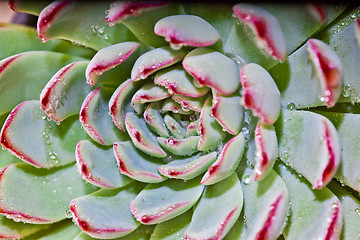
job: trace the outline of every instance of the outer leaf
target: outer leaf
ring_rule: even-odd
[[[75,158],[76,156],[76,164],[79,172],[83,179],[99,187],[106,188],[116,188],[124,186],[130,183],[132,180],[125,176],[120,174],[114,154],[113,149],[99,145],[88,140],[83,140],[78,143],[76,147]]]
[[[261,182],[252,181],[251,176],[254,172],[248,168],[241,173],[242,185],[244,192],[244,196],[245,204],[244,208],[247,225],[247,239],[277,239],[281,234],[286,224],[285,224],[289,207],[289,194],[286,186],[279,175],[275,171],[271,171]]]
[[[126,128],[129,135],[133,143],[137,148],[146,153],[152,156],[157,157],[166,157],[167,154],[164,152],[158,143],[156,138],[147,126],[145,121],[137,116],[136,114],[132,113],[127,113],[126,116]]]
[[[179,216],[167,221],[157,224],[151,236],[150,240],[182,240],[183,238],[183,234],[188,226],[191,220],[192,216],[192,212],[193,211],[189,210],[188,211],[184,213]]]
[[[319,189],[326,185],[332,178],[336,172],[340,162],[340,144],[338,135],[334,126],[328,119],[320,115],[314,113],[303,111],[290,111],[284,110],[282,116],[281,122],[275,125],[279,141],[279,158],[286,164],[302,175],[312,184],[313,188]]]
[[[109,6],[109,2],[86,3],[82,3],[70,1],[57,1],[52,3],[42,10],[39,16],[37,27],[39,36],[43,42],[52,39],[58,38],[70,40],[78,44],[98,50],[105,47],[119,42],[123,42],[129,40],[134,40],[135,38],[127,28],[123,25],[118,25],[112,28],[111,28],[104,22],[105,12]],[[79,23],[74,26],[73,22]]]
[[[163,182],[166,179],[158,173],[157,168],[163,164],[157,159],[152,158],[135,148],[131,142],[127,141],[128,142],[115,142],[114,145],[113,150],[121,173],[126,175],[133,179],[142,182],[153,183]]]
[[[198,16],[192,15],[176,15],[172,16],[168,16],[158,21],[155,26],[154,29],[155,34],[165,37],[166,41],[170,42],[170,46],[175,49],[179,49],[183,46],[200,47],[206,47],[212,45],[220,40],[220,36],[216,29],[204,20]]]
[[[9,115],[2,129],[0,138],[2,146],[7,149],[13,154],[22,160],[32,165],[39,167],[49,167],[66,165],[75,161],[74,156],[75,144],[80,140],[89,138],[80,127],[79,122],[74,118],[69,118],[60,125],[57,125],[53,122],[46,121],[46,116],[40,108],[40,103],[37,101],[25,101],[17,106]]]
[[[25,238],[22,239],[26,240],[30,240],[34,239],[41,240],[47,240],[68,239],[73,239],[80,231],[78,227],[72,222],[69,220],[64,220],[62,221],[57,223],[51,224],[51,227],[42,231],[40,231],[35,234],[29,236]]]
[[[197,81],[198,85],[211,87],[223,95],[229,95],[235,92],[239,85],[239,72],[238,68],[236,64],[233,60],[222,54],[213,50],[206,48],[197,48],[186,55],[182,63],[185,70],[194,77]],[[225,77],[228,81],[222,81]],[[217,69],[222,69],[222,71],[218,71]]]
[[[111,26],[115,23],[122,23],[129,28],[132,32],[140,41],[155,47],[165,46],[165,41],[160,37],[154,34],[154,27],[157,21],[167,16],[172,15],[184,13],[181,5],[177,4],[169,4],[162,2],[138,2],[138,3],[129,1],[127,2],[118,1],[113,5],[111,6],[107,15],[105,19]]]
[[[126,187],[112,190],[108,189],[102,189],[90,195],[77,198],[72,200],[70,208],[73,217],[76,223],[80,228],[82,230],[92,237],[106,239],[120,237],[128,234],[136,229],[140,224],[134,219],[129,207],[130,203],[142,189],[143,185],[138,185],[132,184]]]
[[[55,121],[60,122],[66,118],[72,115],[78,114],[80,110],[83,100],[89,93],[91,91],[91,87],[88,85],[86,83],[84,75],[86,67],[89,62],[87,61],[83,61],[79,62],[75,62],[68,65],[59,70],[50,80],[42,91],[40,97],[41,107],[46,113],[48,117]]]
[[[0,106],[0,113],[1,115],[9,111],[22,101],[38,99],[41,91],[52,76],[62,67],[74,61],[83,60],[78,57],[73,57],[65,54],[42,51],[31,51],[9,57],[0,61],[0,102],[2,103]],[[31,81],[31,85],[27,84]]]
[[[218,182],[230,176],[234,172],[242,158],[244,152],[245,146],[245,137],[242,131],[239,134],[228,141],[221,151],[218,157],[214,163],[210,166],[208,170],[203,177],[200,184],[210,185]]]
[[[243,196],[240,182],[236,173],[235,173],[228,178],[218,183],[211,186],[207,186],[204,193],[195,209],[191,222],[184,234],[184,239],[222,239],[235,223],[239,216],[243,205]]]
[[[81,107],[80,114],[79,118],[81,123],[85,130],[93,140],[100,144],[105,145],[112,145],[114,141],[121,140],[127,140],[128,136],[124,133],[119,130],[113,123],[111,118],[108,113],[108,104],[110,97],[113,92],[113,88],[99,87],[88,94],[83,103]]]
[[[203,190],[203,186],[199,184],[199,177],[185,182],[182,180],[176,180],[170,179],[158,184],[148,184],[131,203],[130,206],[132,212],[138,221],[144,224],[153,224],[162,222],[173,218],[183,213],[193,206],[200,197]]]
[[[23,25],[14,24],[6,23],[1,23],[0,34],[0,41],[2,48],[1,47],[0,60],[13,55],[28,51],[36,51],[43,50],[55,52],[60,52],[83,57],[89,58],[94,54],[93,50],[77,46],[74,45],[66,41],[60,40],[52,40],[45,43],[40,42],[37,34],[36,29]],[[36,3],[32,3],[33,5]]]
[[[310,185],[301,178],[291,172],[284,166],[281,165],[277,169],[277,171],[281,176],[287,187],[291,204],[289,222],[284,231],[284,235],[286,239],[299,239],[299,240],[312,238],[319,239],[340,239],[340,236],[343,223],[341,203],[333,193],[326,188],[319,190],[312,190]]]
[[[21,221],[31,223],[43,224],[56,222],[66,218],[65,211],[68,207],[71,199],[87,194],[94,191],[87,187],[84,183],[76,171],[76,167],[72,166],[48,170],[49,169],[38,169],[24,163],[10,165],[1,172],[0,186],[1,184],[0,195],[0,205],[1,213],[17,221]]]
[[[191,157],[177,158],[165,165],[159,167],[158,169],[161,174],[170,178],[182,179],[187,180],[196,177],[207,170],[207,169],[216,159],[217,153],[212,151],[211,153],[204,155],[197,154]]]
[[[198,148],[200,151],[204,151],[213,149],[218,146],[221,141],[225,138],[225,133],[223,132],[221,127],[214,118],[211,117],[211,97],[208,97],[203,106],[200,117],[200,134],[201,138],[199,144],[198,143]]]
[[[17,12],[22,12],[32,14],[38,16],[43,8],[45,7],[53,1],[48,0],[39,2],[29,3],[28,1],[24,0],[10,0],[9,3],[10,8],[14,11]]]

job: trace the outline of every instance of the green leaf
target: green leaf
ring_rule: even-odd
[[[207,171],[204,175],[200,184],[209,185],[219,182],[232,175],[234,171],[235,171],[241,160],[245,149],[245,137],[243,132],[240,132],[239,134],[228,141],[222,149],[218,157],[214,163],[209,167]]]
[[[183,238],[183,234],[188,226],[191,220],[192,216],[192,210],[188,210],[188,211],[168,221],[163,222],[156,225],[154,230],[151,236],[150,240],[182,240]]]
[[[190,225],[186,230],[184,234],[185,239],[222,239],[229,231],[240,215],[243,205],[243,196],[240,182],[236,173],[234,173],[228,178],[211,186],[207,186],[199,202],[195,208]]]
[[[93,50],[74,45],[68,41],[60,40],[52,40],[45,43],[42,43],[39,39],[38,35],[35,28],[30,27],[23,25],[5,23],[1,23],[0,34],[0,46],[2,46],[0,53],[0,60],[10,56],[24,52],[31,51],[38,51],[43,50],[57,52],[66,53],[70,55],[78,56],[88,58],[92,57],[95,53]]]
[[[124,236],[135,230],[141,224],[134,219],[129,207],[130,202],[137,196],[143,187],[143,185],[134,183],[122,188],[116,189],[102,189],[90,195],[80,197],[72,200],[70,208],[75,223],[79,226],[81,230],[85,232],[92,237],[106,239]]]
[[[139,149],[145,153],[149,154],[151,156],[160,158],[168,156],[161,147],[157,141],[156,136],[151,132],[146,123],[144,119],[140,118],[134,113],[127,113],[125,121],[126,121],[126,128],[129,135],[134,145]]]
[[[115,142],[113,147],[115,156],[121,173],[126,175],[131,178],[141,182],[152,183],[156,183],[164,181],[166,179],[158,173],[158,167],[163,164],[159,159],[151,157],[139,150],[129,141],[125,142]]]
[[[182,63],[185,70],[196,79],[197,85],[202,86],[207,86],[213,88],[221,94],[226,96],[232,94],[236,91],[240,84],[239,76],[239,72],[238,68],[236,64],[233,60],[222,54],[208,48],[196,48],[186,55]],[[219,68],[222,71],[218,71]],[[226,79],[226,81],[222,80]]]
[[[65,212],[70,203],[71,199],[91,193],[94,189],[90,186],[87,187],[76,171],[75,166],[71,166],[52,169],[39,169],[24,163],[8,165],[1,173],[0,186],[1,213],[8,217],[18,221],[41,224],[57,222],[66,218]]]
[[[57,223],[51,224],[51,227],[47,229],[38,232],[23,239],[26,240],[30,240],[34,239],[41,240],[47,240],[68,239],[73,239],[80,231],[78,227],[72,222],[68,220],[64,220],[62,221]],[[40,225],[32,225],[35,226],[42,226]]]
[[[340,163],[340,156],[341,152],[338,134],[333,124],[327,118],[315,113],[304,111],[293,111],[283,110],[279,120],[275,125],[278,137],[279,157],[282,161],[303,176],[312,184],[313,188],[319,189],[325,186],[333,177]]]
[[[188,111],[189,109],[200,113],[206,99],[206,96],[200,97],[189,97],[182,95],[175,94],[171,96],[173,100],[180,105],[183,111]]]
[[[326,187],[319,190],[312,190],[310,184],[296,174],[290,171],[283,165],[279,165],[276,170],[282,178],[286,185],[289,193],[289,198],[291,203],[289,219],[284,231],[284,235],[285,239],[309,239],[313,238],[318,239],[340,239],[340,236],[343,224],[343,217],[341,204],[337,197],[328,189]]]
[[[247,233],[247,239],[277,239],[281,234],[286,224],[287,215],[289,208],[289,196],[287,188],[280,176],[274,171],[270,171],[268,175],[261,181],[254,181],[251,176],[254,172],[249,167],[244,170],[241,170],[242,185],[244,196],[245,205],[244,207],[247,226],[246,235]]]
[[[180,156],[184,156],[188,155],[188,156],[198,151],[197,146],[200,140],[200,136],[189,136],[191,137],[180,139],[174,138],[170,138],[158,137],[157,139],[161,147],[173,154]]]
[[[50,80],[46,85],[42,92],[40,96],[41,107],[46,113],[48,117],[55,121],[60,122],[66,118],[73,115],[77,115],[79,113],[82,103],[84,99],[91,91],[91,87],[86,83],[85,74],[85,70],[89,62],[87,61],[83,61],[79,62],[75,62],[68,65],[59,70]]]
[[[45,113],[41,110],[39,101],[25,101],[18,105],[9,115],[5,123],[1,132],[1,144],[13,154],[22,160],[37,167],[45,167],[62,166],[74,162],[74,156],[75,146],[78,141],[88,138],[87,134],[83,131],[76,117],[67,118],[60,126],[53,122],[47,121]]]
[[[212,150],[218,146],[220,142],[222,142],[225,137],[225,133],[222,129],[221,125],[219,125],[215,119],[211,117],[211,113],[212,101],[211,97],[208,97],[203,106],[200,116],[200,134],[201,138],[197,148],[201,151],[203,151]]]
[[[143,116],[148,126],[160,136],[164,137],[168,137],[170,136],[168,131],[165,125],[165,123],[161,113],[161,103],[159,102],[155,102],[149,104],[144,112]]]
[[[0,72],[0,113],[1,115],[9,111],[22,101],[29,100],[37,100],[42,90],[46,84],[57,71],[64,66],[72,62],[82,60],[81,58],[59,53],[43,51],[30,51],[9,57],[0,61],[0,68],[2,69]]]
[[[177,121],[172,117],[168,114],[167,113],[164,117],[164,122],[166,126],[170,133],[170,135],[174,136],[175,138],[182,139],[185,137],[185,129],[181,126],[179,122]]]
[[[199,182],[199,177],[188,181],[169,179],[161,183],[155,184],[148,184],[131,203],[130,206],[132,212],[138,221],[144,224],[154,224],[166,221],[175,217],[185,212],[193,206],[201,196],[204,187]]]
[[[83,103],[81,107],[80,114],[79,118],[81,123],[85,130],[92,139],[98,143],[104,145],[112,145],[114,141],[123,140],[127,140],[128,138],[127,134],[121,131],[113,124],[111,116],[108,114],[109,110],[109,99],[113,93],[114,89],[109,87],[99,87],[94,90],[88,94]]]
[[[188,157],[176,158],[172,161],[165,165],[159,167],[158,170],[160,173],[167,177],[172,178],[187,180],[194,178],[206,171],[209,166],[216,160],[217,152],[212,152],[206,155],[196,154],[194,156]]]
[[[81,175],[83,179],[99,187],[106,188],[116,188],[124,186],[130,183],[132,180],[127,177],[123,175],[119,172],[117,164],[112,147],[105,147],[88,140],[84,140],[77,143],[75,155],[78,171]]]
[[[179,104],[171,98],[167,98],[167,99],[163,101],[162,107],[162,111],[163,113],[172,112],[172,113],[184,115],[191,114],[190,109],[188,108],[182,108],[180,104]],[[170,131],[175,131],[173,130],[172,130],[170,126],[167,126]],[[166,122],[165,123],[166,125]]]
[[[59,1],[52,3],[42,10],[39,16],[38,23],[38,30],[39,36],[42,41],[58,38],[65,39],[74,42],[74,43],[98,50],[116,43],[137,39],[133,35],[124,25],[120,24],[113,27],[109,27],[104,20],[105,16],[105,12],[109,6],[109,2],[84,3],[76,2]],[[75,21],[78,24],[74,24]]]

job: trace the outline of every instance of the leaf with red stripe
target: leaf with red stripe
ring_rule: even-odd
[[[24,163],[10,165],[1,171],[0,186],[0,212],[4,215],[12,219],[29,223],[41,224],[57,222],[66,218],[65,212],[70,203],[71,199],[91,193],[94,189],[90,186],[85,184],[76,171],[75,166],[70,166],[52,169],[38,169]]]
[[[169,179],[161,183],[155,184],[148,184],[137,196],[130,204],[130,209],[137,220],[143,224],[155,224],[169,220],[189,210],[199,199],[203,191],[204,187],[199,183],[200,179],[196,178],[188,181]]]
[[[115,238],[127,235],[139,227],[140,223],[135,220],[129,208],[129,204],[137,195],[143,187],[143,185],[138,183],[137,184],[133,183],[125,187],[116,189],[102,189],[90,195],[76,198],[71,201],[70,208],[74,221],[80,228],[83,231],[92,237],[106,239]]]
[[[49,167],[62,166],[74,162],[74,152],[76,143],[81,140],[88,139],[87,135],[82,129],[76,117],[69,118],[58,125],[51,121],[47,121],[45,113],[41,110],[39,101],[26,101],[19,104],[9,115],[2,128],[0,137],[1,145],[8,150],[14,155],[20,159],[28,163],[37,167]]]
[[[229,177],[211,186],[207,186],[199,202],[196,206],[189,226],[184,233],[184,239],[222,239],[230,230],[240,215],[243,205],[243,195],[240,182],[236,173],[234,173]]]

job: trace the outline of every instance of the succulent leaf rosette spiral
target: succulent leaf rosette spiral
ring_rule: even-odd
[[[358,142],[360,135],[359,107],[360,97],[360,67],[360,8],[355,6],[307,4],[222,4],[150,2],[80,2],[64,0],[32,3],[17,0],[8,2],[12,10],[38,15],[37,28],[14,24],[0,24],[0,122],[2,126],[0,140],[3,148],[0,152],[0,239],[142,239],[161,240],[186,239],[190,240],[214,239],[358,239],[360,232],[360,148]]]

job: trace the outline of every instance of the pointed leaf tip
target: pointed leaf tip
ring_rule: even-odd
[[[323,42],[319,40],[315,39],[309,39],[307,43],[308,43],[307,50],[309,54],[310,59],[312,62],[319,81],[320,81],[321,91],[322,91],[320,100],[326,103],[327,107],[333,107],[336,103],[339,98],[340,98],[342,85],[342,64],[340,59],[336,52],[329,46]]]
[[[252,31],[255,35],[255,42],[259,48],[264,50],[275,59],[283,61],[287,58],[287,47],[285,37],[281,29],[280,25],[278,21],[273,15],[261,8],[253,5],[247,4],[241,3],[243,4],[238,4],[233,7],[233,11],[236,16],[239,20],[247,25]]]

